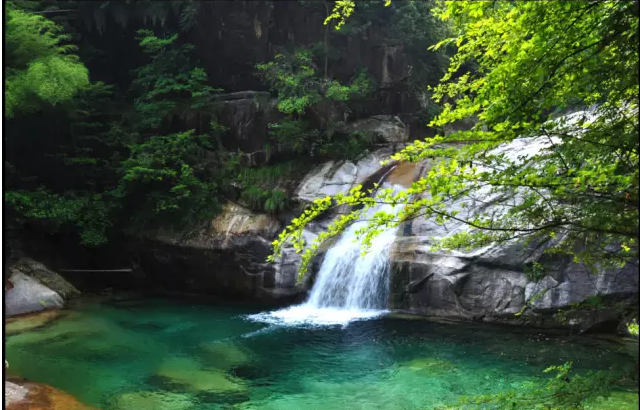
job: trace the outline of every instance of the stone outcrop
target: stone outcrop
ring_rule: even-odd
[[[47,309],[64,307],[66,299],[79,294],[78,290],[59,275],[43,265],[29,258],[22,258],[8,266],[10,287],[5,293],[5,315],[10,316],[35,312]]]
[[[271,242],[282,227],[281,223],[272,216],[254,212],[237,204],[229,202],[224,207],[222,212],[208,224],[196,231],[187,233],[167,231],[157,232],[143,243],[139,251],[141,264],[148,276],[152,286],[177,292],[269,301],[288,300],[301,291],[294,286],[288,291],[276,290],[276,272],[274,266],[265,262],[271,251]]]
[[[409,131],[407,127],[398,116],[386,115],[377,115],[364,119],[355,121],[345,126],[345,131],[349,133],[360,132],[368,132],[373,134],[380,140],[390,144],[405,143],[409,138]]]
[[[268,92],[243,91],[232,93],[215,95],[215,114],[219,123],[227,128],[227,132],[223,133],[222,141],[226,148],[232,150],[238,150],[242,152],[247,165],[261,165],[268,161],[270,153],[264,150],[265,145],[269,143],[268,134],[268,124],[276,120],[278,115],[275,103]]]
[[[357,161],[329,161],[319,165],[309,172],[301,181],[294,193],[293,198],[294,200],[305,203],[311,202],[316,199],[335,195],[339,193],[346,193],[352,188],[360,184],[365,184],[373,177],[378,176],[378,179],[382,178],[385,169],[380,165],[380,161],[387,159],[395,150],[391,146],[387,146],[378,149],[365,157]]]
[[[535,320],[535,314],[549,314],[595,295],[623,299],[634,297],[638,290],[638,273],[634,266],[628,265],[623,269],[592,274],[585,267],[564,258],[551,258],[542,255],[542,248],[525,248],[517,243],[489,246],[472,253],[453,252],[448,254],[430,251],[431,244],[427,237],[411,236],[397,239],[392,257],[392,294],[389,307],[427,315],[472,318],[511,318],[524,307],[525,303],[530,303],[534,316],[527,319]],[[524,270],[534,259],[547,267],[546,276],[538,281],[530,278]]]
[[[432,220],[419,217],[402,225],[391,256],[392,275],[390,307],[426,315],[459,317],[491,320],[503,318],[512,319],[526,305],[530,307],[528,316],[523,316],[523,321],[552,324],[548,319],[551,314],[593,296],[616,300],[628,300],[638,297],[638,267],[628,263],[624,268],[607,270],[596,274],[590,273],[585,266],[573,262],[570,258],[544,253],[543,251],[555,243],[532,243],[525,247],[522,240],[515,240],[500,244],[496,243],[475,250],[446,252],[432,251],[433,238],[443,238],[468,228],[460,222],[452,221],[440,226]],[[460,211],[459,218],[470,219],[481,212],[503,214],[506,200],[513,197],[509,192],[491,193],[487,187],[468,194],[468,198],[448,203],[448,209]],[[536,152],[544,146],[538,138],[519,139],[499,149],[503,154],[514,158]],[[575,317],[569,322],[586,327],[607,317]],[[533,278],[526,271],[536,261],[545,267],[544,277]]]

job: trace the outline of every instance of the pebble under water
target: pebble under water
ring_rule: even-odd
[[[372,410],[429,409],[433,406],[454,403],[458,397],[522,388],[533,383],[543,383],[550,375],[542,372],[544,368],[571,360],[576,370],[617,368],[631,371],[635,363],[626,346],[613,341],[552,335],[518,329],[485,325],[436,323],[428,320],[382,316],[335,325],[265,323],[255,319],[259,310],[227,306],[216,306],[160,299],[121,299],[108,302],[85,301],[40,328],[25,331],[26,324],[17,321],[7,325],[6,351],[11,373],[64,390],[85,403],[106,410],[212,410],[216,409],[261,410],[326,410],[339,409]],[[617,391],[610,401],[592,409],[638,409],[637,389]]]

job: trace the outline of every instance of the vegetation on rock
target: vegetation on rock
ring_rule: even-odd
[[[577,261],[599,270],[638,261],[638,98],[637,2],[522,2],[445,2],[435,11],[442,19],[454,21],[457,36],[440,42],[435,48],[454,42],[457,51],[441,83],[433,89],[436,98],[455,100],[443,104],[444,110],[431,124],[439,127],[469,118],[478,119],[473,129],[416,141],[391,159],[399,161],[418,161],[433,157],[434,164],[428,174],[401,193],[383,189],[374,199],[359,186],[347,194],[319,199],[287,228],[273,244],[276,256],[288,240],[304,256],[300,272],[304,273],[319,244],[340,232],[363,212],[380,202],[403,205],[403,210],[397,214],[378,212],[360,233],[365,247],[382,231],[417,216],[430,217],[440,224],[454,220],[466,224],[469,229],[444,238],[436,246],[442,249],[475,248],[489,243],[523,238],[552,244],[547,251],[569,254]],[[483,213],[467,220],[449,207],[450,203],[487,186],[490,193],[509,192],[502,214]],[[331,207],[345,205],[364,205],[337,220],[312,243],[306,244],[300,235],[306,224]],[[527,157],[511,158],[495,149],[519,138],[543,138],[547,144],[540,151]],[[591,114],[569,121],[557,118],[559,114],[580,107],[590,107]],[[461,70],[470,60],[479,65],[475,72]]]
[[[266,142],[258,149],[266,155],[265,161],[247,163],[232,130],[236,118],[223,118],[219,83],[226,79],[217,77],[206,53],[193,34],[203,25],[205,15],[218,5],[195,2],[56,2],[45,0],[5,3],[7,66],[5,77],[5,202],[10,236],[28,227],[38,232],[61,233],[75,237],[85,246],[100,246],[119,234],[142,235],[160,226],[187,227],[211,218],[226,200],[237,201],[257,211],[276,213],[287,211],[291,186],[310,165],[326,159],[352,159],[362,156],[376,141],[372,134],[345,131],[344,122],[377,113],[374,102],[381,91],[370,71],[341,68],[351,58],[343,50],[351,30],[363,31],[386,5],[363,5],[338,32],[329,25],[322,36],[312,41],[294,41],[276,49],[264,63],[253,62],[254,76],[277,97],[280,117],[271,122]],[[374,23],[385,32],[385,40],[405,46],[416,52],[441,39],[444,25],[421,27],[419,23],[430,17],[430,8],[409,1],[396,18],[380,18]],[[445,65],[441,53],[426,51],[430,58],[416,72],[440,72]],[[300,2],[298,7],[308,13],[331,14],[332,3]],[[305,165],[283,173],[277,182],[272,178],[257,181],[255,177],[288,167],[294,157]],[[224,18],[234,22],[238,16],[230,15]]]

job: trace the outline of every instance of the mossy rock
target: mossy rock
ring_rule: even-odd
[[[407,364],[404,366],[413,371],[421,371],[436,372],[440,373],[445,372],[450,372],[455,370],[456,366],[450,361],[434,357],[427,357],[425,358],[421,358],[415,359],[407,363]]]
[[[190,409],[194,404],[193,399],[188,395],[170,392],[156,391],[141,391],[139,392],[127,392],[113,398],[108,408],[110,410],[156,410],[160,409],[167,410],[183,410]]]
[[[175,385],[194,393],[200,394],[202,393],[220,395],[233,395],[248,396],[249,390],[243,381],[227,374],[223,370],[217,369],[202,368],[197,361],[186,357],[176,357],[165,361],[156,371],[154,375],[161,378],[170,385]]]
[[[231,343],[223,343],[213,342],[211,343],[204,343],[200,345],[200,354],[203,360],[209,365],[222,370],[228,370],[234,367],[248,365],[251,361],[251,355],[236,345]]]

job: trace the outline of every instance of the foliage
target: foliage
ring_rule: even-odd
[[[638,337],[639,333],[639,326],[636,319],[634,319],[634,320],[628,323],[626,327],[630,335],[637,337]]]
[[[320,133],[316,130],[310,130],[309,127],[308,121],[300,119],[295,119],[291,117],[286,117],[278,122],[272,123],[269,124],[269,134],[276,143],[280,145],[285,145],[297,153],[302,153],[306,151],[311,142],[311,139],[319,137]]]
[[[449,25],[436,17],[433,12],[435,2],[408,1],[394,3],[395,12],[391,16],[389,36],[400,41],[405,47],[405,52],[409,59],[411,70],[407,80],[408,90],[416,95],[416,98],[423,99],[424,111],[428,123],[439,114],[439,106],[433,99],[429,87],[437,85],[440,78],[444,75],[450,57],[453,52],[452,47],[444,47],[434,50],[430,46],[451,35]]]
[[[123,95],[115,94],[112,87],[100,82],[88,83],[72,92],[53,88],[49,100],[58,102],[53,106],[42,106],[39,121],[52,126],[48,133],[32,133],[25,139],[21,134],[35,128],[28,113],[12,120],[13,125],[5,136],[10,162],[5,163],[8,178],[4,201],[12,220],[10,226],[34,225],[49,232],[64,231],[77,232],[82,244],[94,246],[106,242],[110,231],[114,228],[136,233],[159,224],[171,225],[188,223],[211,216],[218,209],[220,194],[218,178],[210,164],[217,158],[210,152],[216,148],[211,135],[220,131],[220,127],[207,116],[215,89],[208,85],[205,71],[194,65],[189,55],[192,45],[179,45],[177,35],[157,36],[147,30],[140,30],[139,37],[141,51],[148,56],[149,62],[138,68],[128,94],[130,99],[122,104]],[[57,45],[66,37],[60,27],[43,18],[21,10],[11,10],[15,28],[11,36],[14,78],[19,78],[18,67],[27,68],[40,58],[37,53],[49,53],[56,59],[56,54],[71,50]],[[42,83],[58,84],[42,77]],[[186,129],[187,123],[194,124],[196,129]],[[34,28],[22,22],[25,18]]]
[[[203,170],[195,168],[197,164],[204,164],[202,158],[205,154],[203,150],[210,147],[208,135],[198,135],[192,130],[173,134],[152,136],[142,143],[131,146],[131,155],[123,164],[125,172],[123,178],[122,187],[130,197],[135,198],[136,208],[134,222],[141,227],[152,225],[157,219],[167,223],[179,223],[192,222],[197,218],[211,216],[217,204],[214,199],[217,186],[215,182],[201,177]]]
[[[291,57],[283,54],[276,54],[273,61],[256,65],[265,80],[278,95],[278,109],[285,114],[295,114],[302,115],[310,108],[324,100],[333,101],[344,101],[363,96],[371,91],[371,81],[363,70],[358,73],[350,85],[343,85],[336,80],[321,79],[317,75],[317,68],[312,58],[312,54],[309,50],[299,49]]]
[[[345,102],[360,99],[370,95],[373,90],[373,83],[365,71],[358,72],[347,86],[334,79],[320,78],[317,74],[317,68],[310,50],[300,49],[291,56],[277,54],[273,61],[255,66],[272,89],[278,94],[278,109],[287,116],[276,123],[270,124],[270,134],[276,143],[287,147],[296,152],[314,154],[318,151],[325,154],[333,151],[328,145],[337,143],[333,139],[334,135],[335,121],[330,114],[329,103]],[[310,120],[314,120],[316,127],[309,126]]]
[[[295,179],[309,167],[304,161],[293,160],[276,164],[253,168],[243,167],[239,167],[234,170],[235,175],[234,180],[239,186],[241,190],[240,197],[242,201],[252,209],[265,212],[274,213],[286,209],[289,201],[287,187],[287,183]]]
[[[9,190],[4,192],[4,204],[12,211],[17,213],[18,222],[22,218],[40,222],[54,231],[65,225],[73,225],[77,226],[81,239],[81,243],[88,245],[97,245],[106,242],[106,231],[112,224],[109,217],[110,210],[108,203],[98,196],[77,195],[72,193],[65,196],[50,193],[41,189],[34,191],[17,191]]]
[[[151,57],[151,62],[136,69],[137,78],[132,82],[132,90],[139,95],[135,102],[135,106],[139,116],[139,126],[140,130],[160,128],[163,120],[170,119],[172,115],[183,117],[187,115],[194,115],[211,110],[211,97],[213,93],[221,90],[215,89],[207,84],[207,75],[201,67],[190,67],[188,54],[195,48],[189,44],[177,45],[178,34],[174,34],[164,38],[156,37],[151,30],[138,30],[140,45],[144,53]]]
[[[68,39],[60,26],[42,16],[23,11],[15,7],[12,2],[6,2],[5,7],[5,53],[6,57],[5,90],[5,114],[8,119],[20,112],[36,111],[42,104],[55,105],[69,100],[79,91],[88,86],[89,82],[87,69],[72,52],[75,51],[75,46],[63,43]]]
[[[556,372],[555,377],[549,379],[545,386],[541,387],[529,386],[531,387],[499,393],[474,397],[462,397],[456,405],[439,407],[432,410],[471,410],[475,409],[490,410],[528,410],[579,410],[584,409],[586,405],[597,402],[599,399],[608,397],[616,380],[616,375],[612,373],[590,371],[582,374],[571,374],[572,363],[568,362],[560,366],[551,366],[544,370],[545,373]]]
[[[112,225],[109,215],[115,205],[98,192],[113,182],[114,172],[112,158],[103,151],[106,146],[111,145],[107,152],[118,152],[112,141],[104,132],[104,123],[97,115],[96,106],[104,112],[111,106],[103,100],[111,96],[111,89],[101,82],[89,83],[87,69],[72,52],[76,50],[75,46],[64,43],[70,39],[61,26],[31,11],[36,5],[26,2],[5,4],[7,30],[6,43],[8,65],[5,78],[5,115],[13,120],[5,135],[5,146],[9,154],[6,163],[6,190],[4,196],[5,208],[10,216],[9,228],[29,222],[49,231],[70,228],[78,232],[82,244],[95,245],[105,241],[107,231]],[[45,123],[51,118],[68,121],[69,129],[50,129],[48,135],[30,135],[17,137],[15,133],[23,124],[34,122],[29,114],[38,109],[38,120]],[[58,145],[53,146],[48,139],[59,134]],[[40,155],[39,161],[32,161],[33,152]],[[46,170],[44,175],[37,175],[42,165]],[[78,173],[83,173],[86,179],[79,181]],[[20,153],[27,151],[30,155],[27,159]],[[39,185],[31,183],[35,178]]]
[[[337,0],[334,5],[332,13],[327,16],[324,22],[325,26],[326,25],[333,20],[337,20],[336,29],[339,30],[345,23],[346,19],[348,19],[354,11],[355,7],[355,1],[351,0]],[[385,0],[384,3],[385,7],[387,7],[391,4],[391,0]]]
[[[132,82],[132,90],[136,93],[135,108],[138,115],[135,127],[142,134],[129,147],[131,152],[130,157],[123,162],[123,176],[119,188],[129,204],[135,204],[132,220],[132,229],[140,229],[160,223],[173,224],[192,223],[199,219],[212,216],[218,208],[217,196],[218,184],[216,177],[207,170],[207,154],[215,148],[210,135],[205,133],[203,116],[212,106],[211,97],[216,90],[207,84],[207,76],[203,69],[192,65],[188,54],[194,47],[188,44],[178,45],[176,33],[162,38],[154,35],[150,30],[139,30],[141,49],[151,57],[151,62],[136,69],[137,78]],[[195,117],[199,119],[198,128],[163,134],[162,129],[173,123],[174,117],[185,120]],[[217,124],[213,123],[209,128],[216,132]]]
[[[333,141],[326,143],[320,147],[319,151],[320,155],[334,159],[341,160],[354,160],[363,156],[368,152],[368,148],[377,140],[377,134],[370,132],[357,131],[348,134],[345,138],[337,139]]]
[[[278,255],[284,243],[290,240],[303,257],[302,274],[321,242],[340,233],[365,210],[380,202],[402,205],[402,210],[395,215],[379,211],[359,234],[366,249],[372,238],[383,230],[420,215],[442,224],[448,221],[461,222],[469,228],[436,241],[435,248],[446,250],[458,248],[469,249],[495,242],[523,239],[550,243],[549,252],[564,253],[596,270],[623,265],[638,258],[638,57],[638,2],[591,1],[587,2],[445,2],[436,11],[441,19],[454,21],[458,35],[437,45],[456,44],[457,51],[447,72],[433,92],[436,99],[453,99],[430,125],[441,126],[472,117],[477,120],[473,129],[417,141],[391,158],[398,161],[421,161],[431,157],[433,163],[430,172],[404,191],[381,190],[374,199],[358,185],[345,195],[320,199],[291,223],[274,243],[274,255]],[[504,212],[498,216],[484,211],[466,219],[450,206],[451,202],[482,188],[485,195],[505,193]],[[330,207],[343,204],[364,206],[335,220],[311,245],[302,240],[301,233],[306,224]],[[535,155],[512,158],[497,148],[525,136],[547,143]],[[590,115],[558,119],[558,111],[577,106],[593,107]],[[471,60],[477,62],[478,70],[458,75],[460,69]],[[456,141],[466,142],[460,146],[450,145]]]

